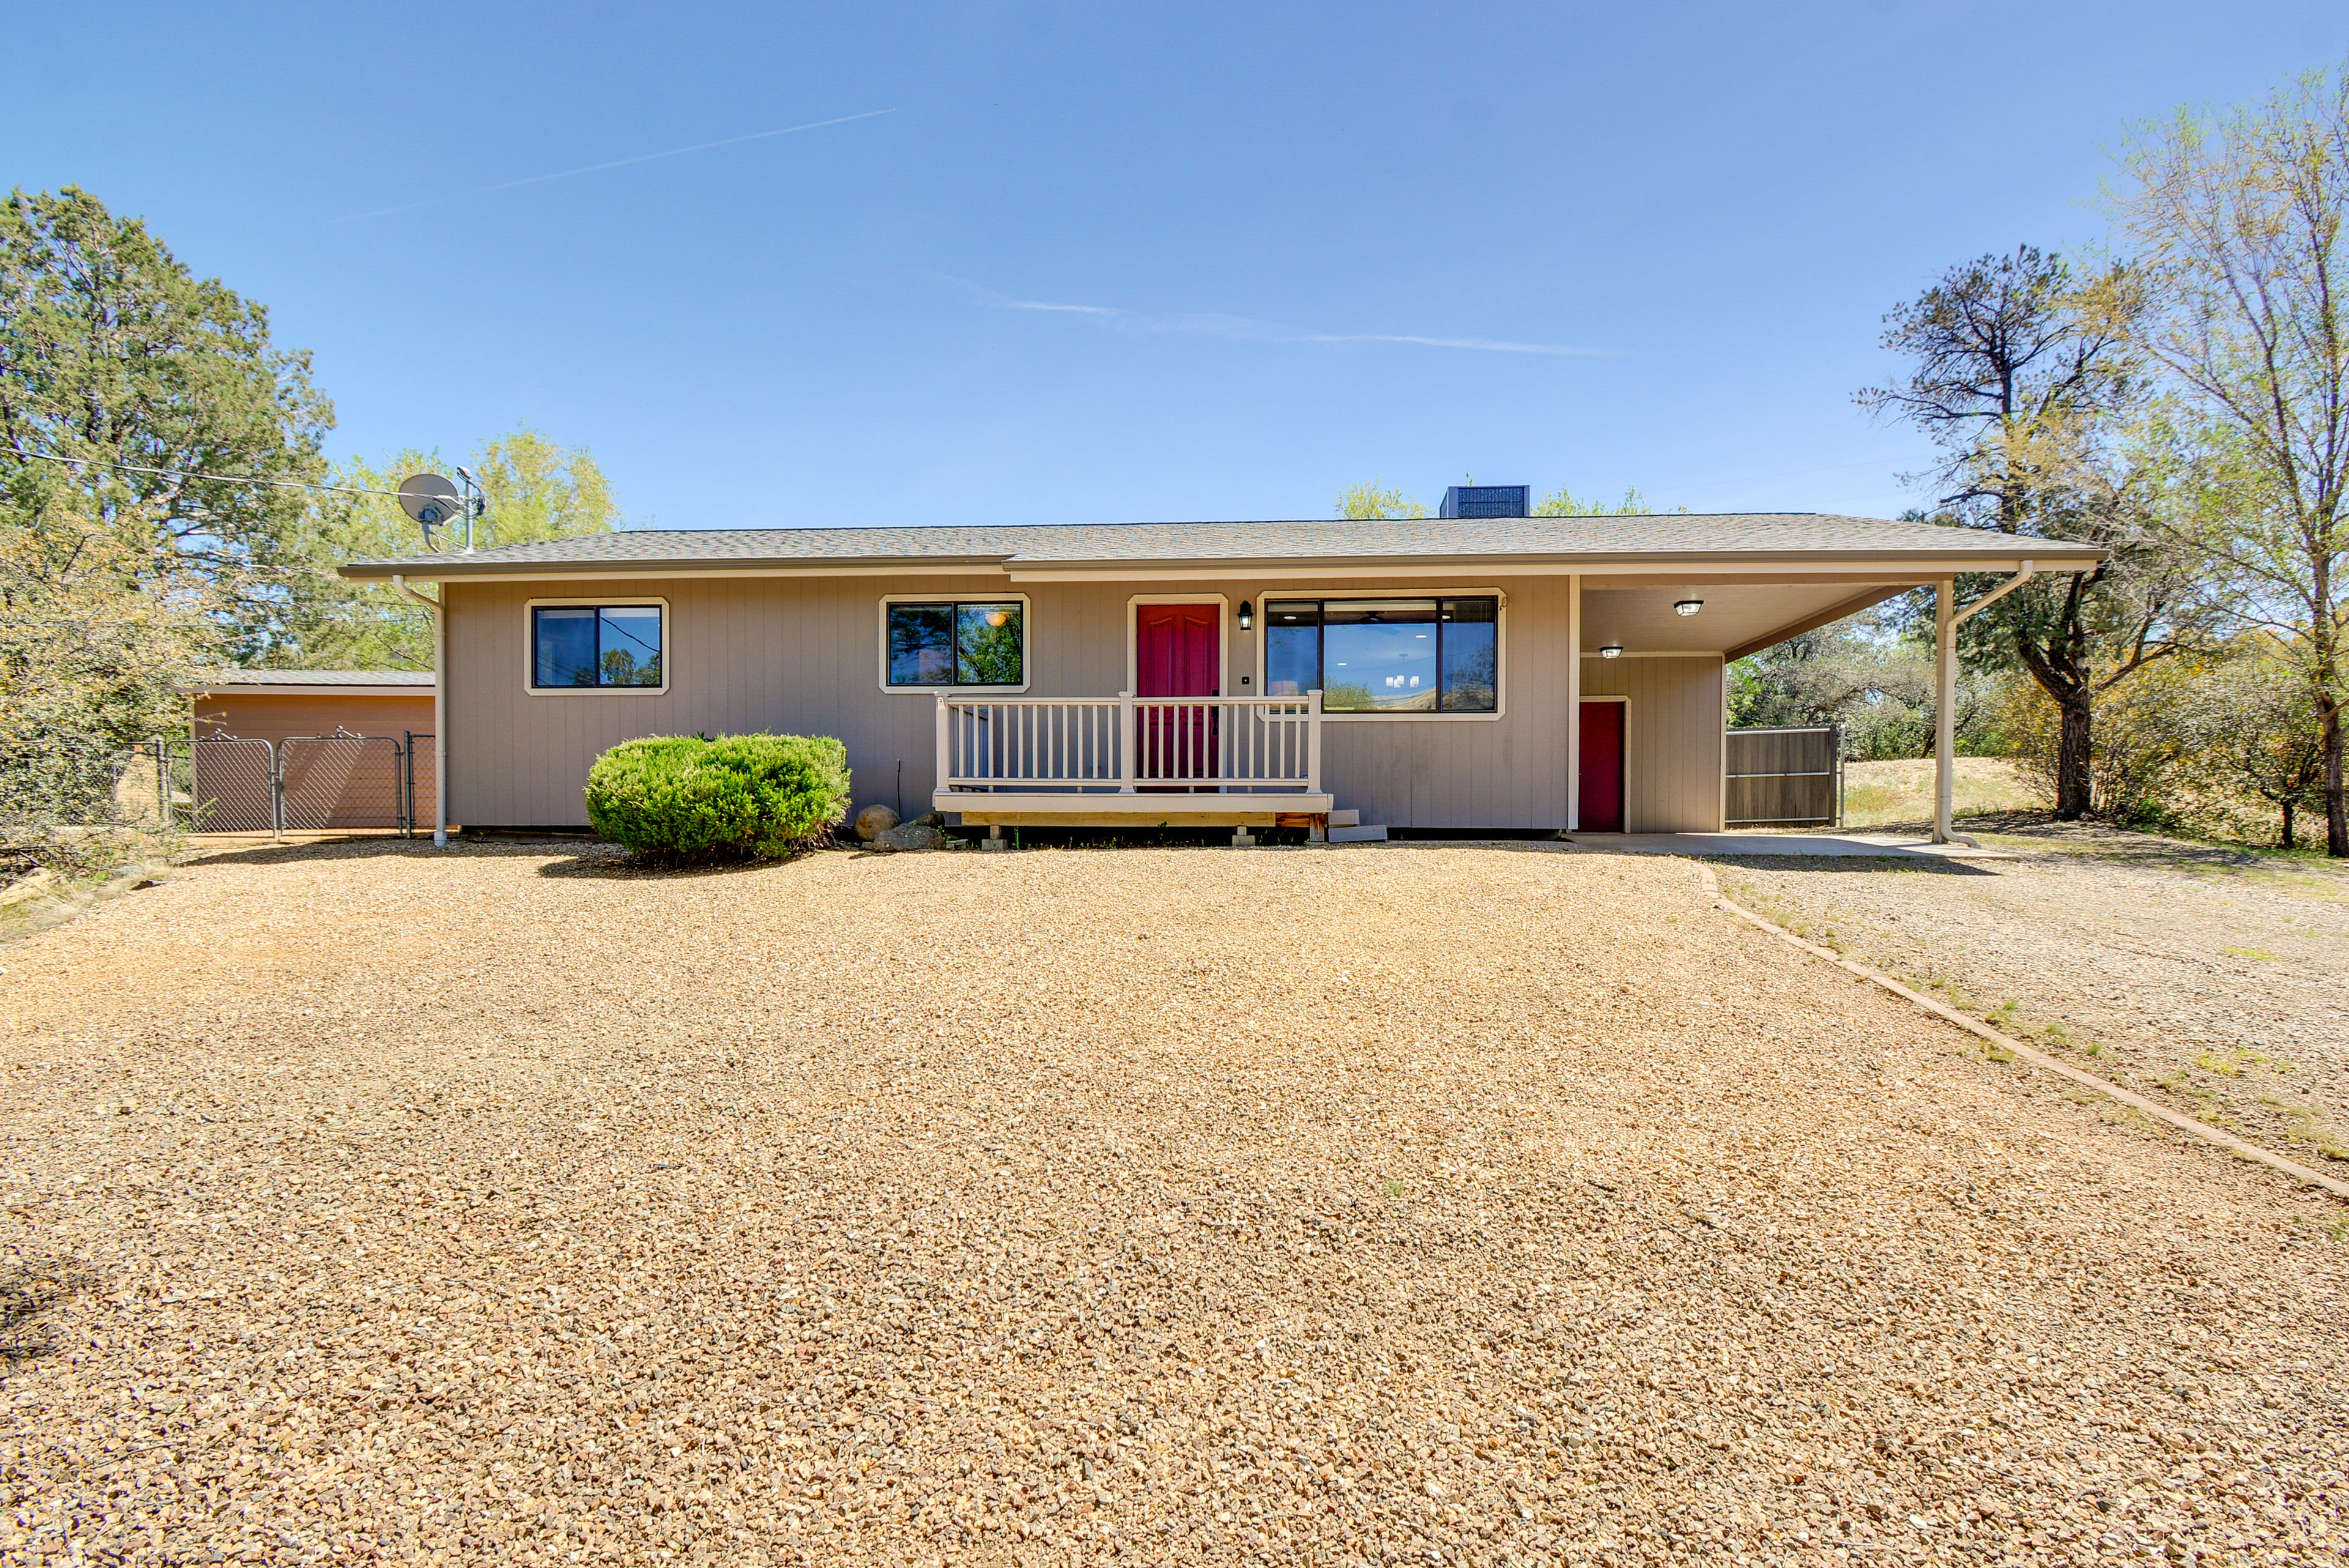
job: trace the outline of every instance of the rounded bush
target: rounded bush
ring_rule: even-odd
[[[753,733],[741,735],[649,737],[623,742],[602,754],[591,767],[585,792],[588,820],[602,837],[649,860],[675,864],[743,858],[778,858],[821,840],[845,816],[851,785],[844,745],[834,738]]]

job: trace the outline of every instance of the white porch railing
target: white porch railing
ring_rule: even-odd
[[[1137,698],[1127,692],[1110,699],[963,698],[938,693],[936,703],[936,786],[942,790],[1018,791],[1075,794],[1132,793],[1165,787],[1256,794],[1320,793],[1322,693],[1318,689],[1298,698]]]

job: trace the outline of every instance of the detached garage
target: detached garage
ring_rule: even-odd
[[[237,669],[216,671],[190,691],[193,807],[199,832],[263,832],[371,828],[408,829],[433,819],[434,676],[428,670],[293,670]]]

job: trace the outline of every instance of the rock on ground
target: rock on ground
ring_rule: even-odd
[[[241,850],[7,948],[0,1067],[7,1362],[0,1391],[0,1559],[10,1562],[1297,1563],[2339,1561],[2349,1438],[2341,1207],[1978,1054],[1967,1037],[1716,912],[1682,861],[1471,846],[809,857],[781,866],[652,875],[593,847],[373,842]]]

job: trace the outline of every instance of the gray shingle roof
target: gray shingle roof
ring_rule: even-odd
[[[347,576],[379,578],[400,573],[425,578],[574,567],[593,571],[912,564],[1037,566],[1433,559],[1507,561],[1739,559],[2035,558],[2052,564],[2093,562],[2103,551],[1955,526],[1816,514],[1757,514],[1534,518],[1490,520],[1291,521],[624,531],[454,554],[354,561],[342,569]]]
[[[431,688],[436,680],[431,670],[278,670],[239,667],[205,671],[201,678],[202,689],[210,690],[243,685],[329,687],[413,686]]]

